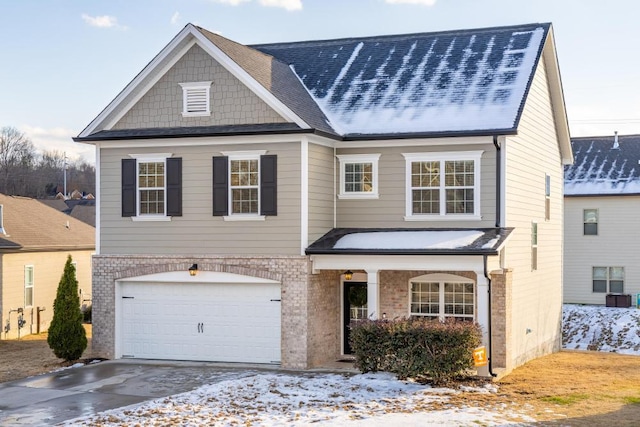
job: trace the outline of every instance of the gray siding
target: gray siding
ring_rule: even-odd
[[[624,293],[633,295],[635,304],[635,294],[640,293],[640,265],[638,261],[640,226],[637,215],[640,210],[640,196],[609,196],[605,197],[565,197],[565,232],[564,301],[568,303],[591,304],[606,304],[606,293],[593,293],[592,288],[592,267],[624,267],[625,272]],[[583,209],[599,209],[598,235],[584,235],[583,230]]]
[[[271,108],[203,50],[197,45],[191,48],[112,128],[123,129],[158,127],[224,125],[286,122]],[[203,117],[182,117],[182,107],[183,97],[180,83],[195,82],[213,81],[211,88],[211,115]]]
[[[365,149],[339,149],[337,154],[357,154],[380,153],[378,182],[379,186],[379,199],[338,199],[337,204],[338,227],[404,227],[409,228],[444,227],[493,227],[495,223],[495,176],[496,170],[495,149],[488,137],[487,144],[473,145],[402,147],[369,148]],[[404,220],[406,209],[406,161],[402,153],[433,152],[478,151],[483,151],[481,162],[481,211],[482,221],[445,221],[441,220],[409,221]],[[339,167],[336,167],[336,173],[339,174]],[[427,146],[430,140],[425,140]]]
[[[512,306],[514,315],[510,326],[513,331],[511,353],[513,362],[517,365],[559,348],[560,338],[562,289],[563,171],[544,62],[540,61],[523,112],[517,136],[507,138],[503,146],[506,157],[506,179],[505,226],[515,228],[507,244],[505,261],[507,267],[513,270]],[[538,222],[538,270],[531,271],[531,221]],[[545,173],[551,176],[551,213],[549,222],[545,220]]]
[[[277,144],[210,146],[175,146],[150,149],[134,148],[101,149],[101,221],[100,234],[102,254],[259,254],[300,255],[300,143],[281,143]],[[220,155],[221,151],[240,150],[267,150],[267,154],[276,154],[278,158],[278,216],[267,216],[264,221],[224,221],[222,217],[212,217],[212,156]],[[130,218],[121,218],[121,159],[135,153],[153,153],[166,152],[183,158],[183,217],[173,217],[171,221],[155,222],[134,221]]]
[[[333,148],[328,147],[316,144],[309,144],[309,198],[308,202],[309,208],[309,245],[333,228],[334,204],[335,197],[333,177],[334,159]]]

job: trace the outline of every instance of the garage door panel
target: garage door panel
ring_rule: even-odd
[[[121,342],[123,357],[188,360],[267,363],[280,362],[281,315],[280,304],[280,285],[255,283],[246,284],[213,283],[199,284],[124,282],[121,286],[122,301]]]

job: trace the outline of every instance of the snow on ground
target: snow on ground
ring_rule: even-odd
[[[480,388],[462,387],[456,390],[449,388],[436,388],[411,382],[397,380],[389,373],[351,375],[307,373],[303,374],[267,373],[254,372],[247,376],[201,387],[193,391],[106,412],[90,417],[75,419],[62,424],[68,426],[155,426],[159,425],[196,426],[206,425],[227,426],[249,425],[254,426],[304,426],[314,424],[333,426],[386,426],[390,425],[417,426],[515,426],[535,422],[531,417],[506,408],[457,407],[447,403],[449,396],[458,393],[497,393],[497,387],[492,383]],[[568,349],[587,349],[640,355],[640,309],[611,308],[591,306],[565,305],[563,315],[564,325],[564,347]]]
[[[596,306],[585,306],[565,304],[563,308],[563,348],[609,352],[640,355],[640,309],[633,308],[623,308]]]

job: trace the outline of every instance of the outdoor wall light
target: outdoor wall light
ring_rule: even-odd
[[[351,280],[353,276],[353,272],[350,270],[348,270],[343,273],[344,275],[344,279],[347,280]]]
[[[193,264],[192,266],[188,268],[188,269],[190,276],[195,276],[197,274],[198,270],[198,266],[197,264]]]

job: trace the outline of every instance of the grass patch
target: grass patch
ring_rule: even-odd
[[[635,405],[640,405],[640,397],[625,397],[624,400],[626,404]]]
[[[543,401],[560,405],[571,405],[581,401],[589,399],[589,396],[584,394],[571,394],[573,395],[561,396],[552,396],[542,397],[541,400]]]

